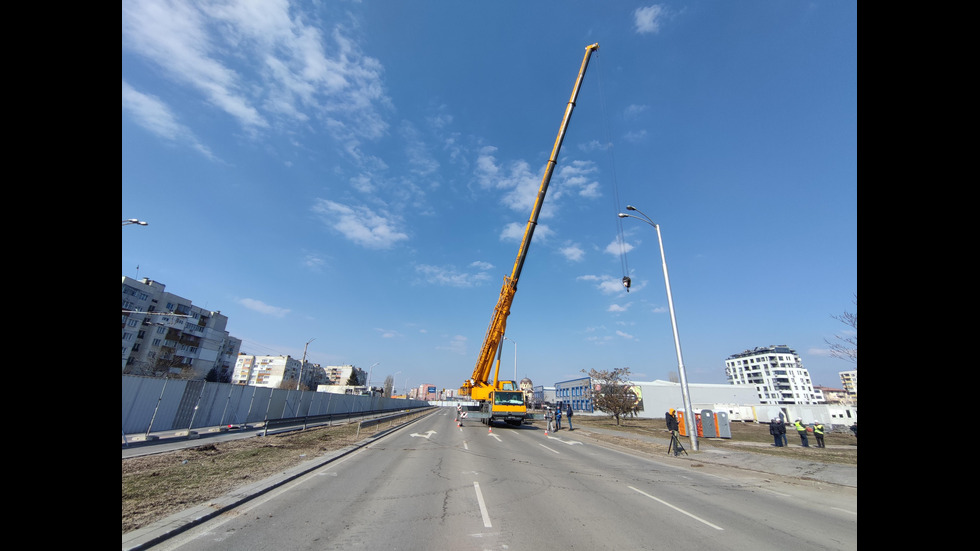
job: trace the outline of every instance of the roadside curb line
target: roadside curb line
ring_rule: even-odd
[[[424,418],[432,413],[419,417],[396,427],[390,428],[368,437],[360,442],[304,462],[279,474],[268,477],[262,480],[236,489],[207,503],[189,508],[146,526],[122,535],[122,550],[127,551],[138,551],[147,549],[187,530],[210,520],[257,497],[305,475],[329,463],[348,455]]]

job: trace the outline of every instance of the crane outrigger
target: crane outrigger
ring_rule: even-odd
[[[527,224],[519,251],[510,276],[504,278],[502,288],[476,364],[471,377],[459,388],[460,395],[467,396],[480,403],[480,412],[467,413],[469,418],[479,418],[486,424],[492,424],[494,420],[503,420],[509,424],[520,425],[526,420],[533,418],[532,414],[528,414],[522,390],[517,385],[517,381],[499,380],[500,357],[507,321],[535,228],[566,132],[591,56],[599,47],[596,43],[587,46],[576,81],[538,191],[531,215]],[[492,369],[495,356],[497,360],[496,370]],[[493,379],[489,380],[493,370]]]

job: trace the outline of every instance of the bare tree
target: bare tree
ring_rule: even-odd
[[[845,311],[841,316],[831,316],[846,325],[851,331],[847,331],[842,335],[835,335],[835,341],[824,340],[830,346],[831,356],[857,364],[857,314]],[[856,310],[857,302],[857,294],[855,293],[853,302]]]
[[[392,375],[388,375],[385,379],[383,385],[383,397],[392,397],[392,392],[394,385],[394,378]]]
[[[593,383],[590,389],[594,408],[615,417],[618,426],[622,417],[636,415],[639,400],[633,389],[633,385],[630,380],[630,371],[628,367],[624,367],[611,370],[597,370],[593,369],[587,372],[583,368],[582,373],[587,373],[591,378]]]

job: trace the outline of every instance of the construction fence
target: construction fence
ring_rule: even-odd
[[[391,411],[429,407],[428,401],[389,398],[380,396],[365,396],[278,389],[214,382],[155,378],[129,375],[122,375],[122,434],[148,434],[152,432],[191,430],[207,427],[253,424],[272,420],[336,414],[356,415],[361,412]]]

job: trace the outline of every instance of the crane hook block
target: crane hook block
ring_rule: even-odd
[[[631,278],[628,276],[624,276],[622,280],[622,282],[628,293],[631,285]]]

